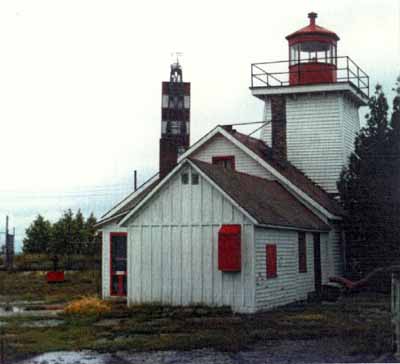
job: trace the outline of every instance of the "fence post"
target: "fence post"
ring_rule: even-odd
[[[400,359],[400,276],[399,272],[392,272],[392,279],[391,304],[392,322],[394,326],[393,347],[395,351],[395,355],[396,359]]]

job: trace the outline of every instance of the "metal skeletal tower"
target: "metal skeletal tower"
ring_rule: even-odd
[[[178,156],[188,149],[190,142],[190,82],[183,82],[182,72],[182,68],[178,60],[171,65],[170,78],[170,82],[162,82],[162,108],[160,150],[160,175],[162,176],[169,172],[177,162]]]

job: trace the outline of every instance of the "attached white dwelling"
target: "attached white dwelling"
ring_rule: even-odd
[[[266,73],[267,83],[258,86],[252,81],[251,93],[264,102],[267,119],[260,139],[240,133],[231,126],[217,126],[189,148],[189,109],[181,110],[189,106],[190,84],[183,86],[181,68],[178,77],[163,85],[162,136],[160,142],[160,173],[154,176],[103,216],[98,224],[103,240],[103,297],[126,296],[128,304],[143,303],[229,305],[236,312],[250,313],[305,299],[312,292],[319,292],[330,276],[343,274],[345,241],[341,226],[344,212],[338,202],[335,184],[351,150],[351,141],[359,127],[358,106],[367,104],[368,96],[351,79],[341,80],[336,72],[336,47],[337,35],[315,24],[316,14],[310,13],[310,26],[288,36],[291,58],[289,62],[288,84],[281,82],[277,87],[267,82],[283,73]],[[259,80],[263,70],[259,64],[252,66],[252,77]],[[303,53],[307,54],[307,63],[303,59]]]
[[[321,284],[326,284],[330,275],[341,274],[343,244],[339,227],[342,214],[341,208],[331,197],[288,162],[278,163],[268,156],[270,148],[260,140],[252,138],[225,127],[216,127],[183,155],[175,168],[161,180],[156,176],[105,216],[100,223],[103,239],[103,298],[118,294],[118,281],[120,275],[114,275],[116,281],[114,291],[110,279],[110,252],[113,240],[126,233],[127,249],[127,271],[123,278],[127,283],[126,295],[129,303],[159,302],[168,304],[183,305],[199,303],[213,305],[230,305],[237,312],[253,312],[307,298],[308,293],[318,290]],[[240,266],[231,272],[218,264],[222,253],[219,244],[219,232],[223,226],[236,225],[240,226],[239,251]],[[220,162],[232,161],[235,170],[221,167]]]

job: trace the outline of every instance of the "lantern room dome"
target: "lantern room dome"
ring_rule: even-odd
[[[340,39],[336,33],[331,31],[316,24],[315,19],[317,18],[317,14],[313,12],[307,14],[311,22],[307,26],[302,28],[295,32],[287,36],[286,37],[290,44],[301,42],[305,40],[312,40],[314,37],[316,40],[323,41],[324,39],[327,41],[337,41]]]

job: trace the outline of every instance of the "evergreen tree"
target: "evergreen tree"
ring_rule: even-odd
[[[347,212],[345,220],[345,225],[347,244],[347,256],[351,271],[357,264],[359,273],[363,274],[377,267],[395,263],[400,259],[400,201],[399,197],[400,143],[400,106],[399,91],[393,102],[393,109],[390,121],[388,116],[389,110],[387,100],[379,84],[369,102],[370,113],[366,116],[367,126],[361,129],[355,140],[355,150],[350,156],[348,166],[343,169],[338,185],[341,200]]]
[[[95,217],[93,213],[91,213],[89,217],[87,219],[85,223],[85,230],[87,238],[87,244],[85,247],[85,253],[91,255],[95,255],[99,254],[98,248],[100,243],[99,238],[95,224],[97,223],[97,219]]]
[[[26,236],[23,241],[23,249],[24,253],[47,253],[51,241],[52,227],[50,221],[46,220],[39,214],[37,217],[25,231]]]
[[[58,255],[62,254],[65,255],[70,255],[74,253],[73,237],[75,231],[74,226],[74,217],[72,212],[69,208],[69,210],[65,211],[63,215],[57,222],[53,224],[52,235],[51,253]]]
[[[73,225],[71,237],[72,241],[71,242],[73,245],[72,250],[73,248],[73,253],[79,254],[83,253],[85,244],[86,244],[87,238],[87,234],[85,224],[85,220],[83,215],[80,209],[79,209],[75,215],[75,216],[73,220]]]

